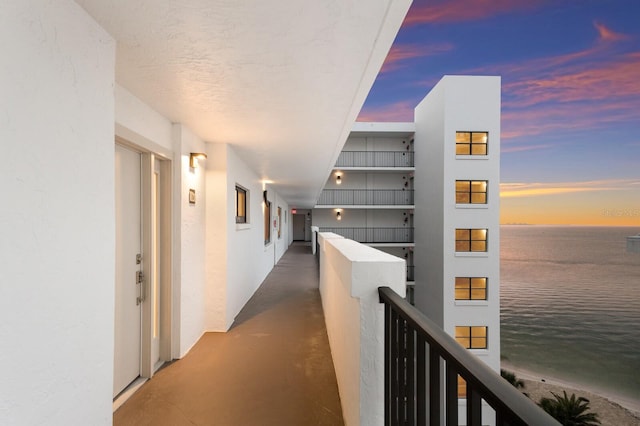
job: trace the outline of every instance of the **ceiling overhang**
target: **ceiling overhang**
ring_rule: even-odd
[[[122,86],[173,122],[184,124],[206,142],[231,144],[242,159],[263,179],[272,181],[277,191],[293,207],[305,208],[313,206],[362,106],[412,0],[239,1],[235,0],[75,0],[117,40],[116,81]]]

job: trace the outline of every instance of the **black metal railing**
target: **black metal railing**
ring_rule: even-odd
[[[342,151],[337,159],[335,167],[414,167],[414,151]]]
[[[415,266],[411,265],[407,265],[406,268],[406,277],[407,281],[415,281],[415,276],[414,274],[415,270]]]
[[[414,243],[414,228],[407,227],[393,228],[388,227],[380,228],[354,227],[322,227],[319,232],[331,232],[361,243]]]
[[[495,425],[559,425],[559,423],[463,347],[433,322],[388,287],[380,287],[378,291],[381,303],[385,304],[385,425],[440,425],[443,419],[445,425],[458,425],[458,375],[466,382],[466,425],[482,425],[482,403],[483,399],[495,412]]]
[[[406,189],[393,190],[391,189],[325,189],[322,192],[317,203],[319,205],[396,205],[414,205],[414,191]]]

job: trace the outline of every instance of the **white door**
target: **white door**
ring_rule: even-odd
[[[115,196],[116,218],[116,271],[115,296],[114,388],[113,393],[114,398],[140,375],[141,355],[141,309],[138,298],[141,284],[138,284],[138,274],[141,269],[139,257],[141,253],[141,154],[116,144],[115,153]]]
[[[293,214],[293,241],[305,241],[305,215],[301,214]]]

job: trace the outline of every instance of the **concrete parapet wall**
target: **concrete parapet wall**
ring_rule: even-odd
[[[384,425],[384,311],[378,297],[378,287],[388,286],[404,297],[406,290],[405,260],[331,233],[319,233],[320,261],[320,290],[329,340],[339,389],[345,425]]]

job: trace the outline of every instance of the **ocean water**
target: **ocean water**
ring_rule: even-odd
[[[501,348],[502,358],[517,367],[620,397],[632,401],[640,401],[640,253],[626,253],[626,236],[639,234],[640,227],[501,226]]]

